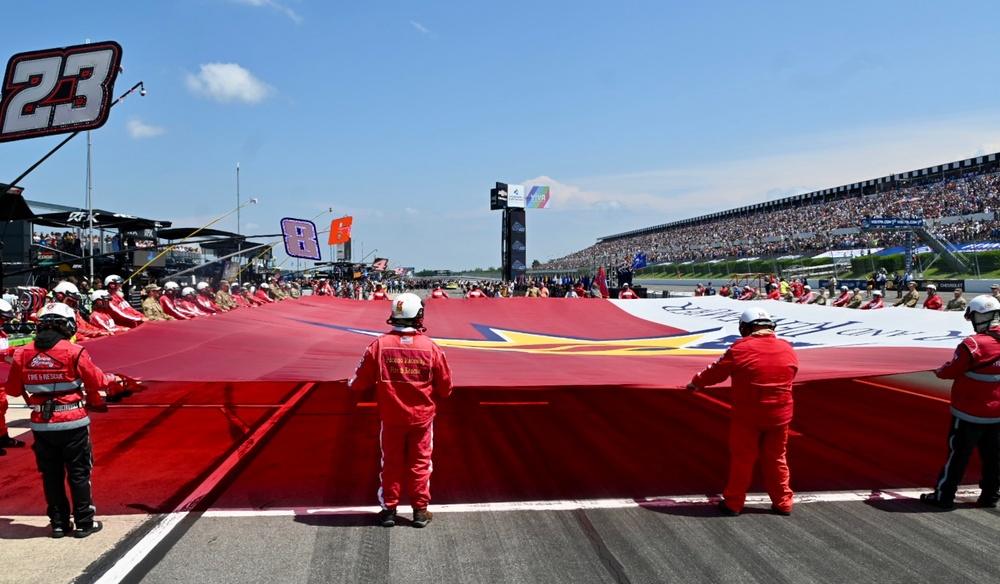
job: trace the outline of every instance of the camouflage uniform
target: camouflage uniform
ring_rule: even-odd
[[[895,306],[905,305],[907,307],[913,308],[917,306],[919,302],[919,292],[913,287],[892,305]]]
[[[174,316],[166,315],[157,299],[150,295],[142,301],[143,314],[151,321],[156,321],[175,320]]]
[[[959,311],[964,312],[967,307],[967,300],[963,297],[956,297],[949,300],[946,306],[946,311]]]
[[[858,309],[861,305],[863,301],[862,295],[859,290],[853,295],[846,305],[847,308]]]

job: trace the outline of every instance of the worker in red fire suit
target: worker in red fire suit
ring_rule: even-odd
[[[158,300],[164,313],[178,320],[190,320],[193,316],[179,309],[176,304],[180,290],[180,286],[176,282],[168,281],[163,285],[163,291]]]
[[[202,310],[196,303],[197,294],[193,287],[188,286],[183,288],[179,297],[175,301],[175,307],[177,310],[194,317],[206,316],[212,314]]]
[[[253,295],[257,300],[264,304],[269,303],[273,303],[276,301],[269,295],[270,289],[270,284],[265,282],[260,284],[260,285],[256,291]]]
[[[105,290],[96,290],[91,293],[92,307],[92,311],[90,317],[92,325],[105,330],[112,334],[116,334],[129,331],[131,328],[120,326],[116,323],[111,305],[111,299],[109,293]]]
[[[109,295],[109,313],[117,325],[128,328],[134,328],[149,320],[144,313],[131,306],[121,289],[122,279],[117,275],[110,275],[105,278],[104,283]]]
[[[73,283],[66,281],[61,281],[52,290],[52,299],[56,302],[69,306],[74,312],[76,321],[75,336],[80,339],[98,338],[99,337],[109,336],[113,333],[93,325],[83,318],[78,309],[81,298],[78,288]]]
[[[923,309],[936,310],[941,311],[944,307],[944,302],[940,295],[937,294],[935,284],[929,284],[926,286],[927,296],[923,304]]]
[[[732,377],[732,404],[729,442],[731,459],[728,481],[719,504],[719,511],[728,516],[737,516],[743,509],[747,491],[751,485],[755,463],[760,459],[766,489],[772,502],[772,514],[790,515],[793,504],[793,494],[789,482],[789,471],[786,459],[787,442],[793,411],[792,382],[798,370],[798,358],[791,344],[775,335],[775,324],[766,310],[752,306],[741,314],[739,328],[741,336],[718,360],[696,375],[687,386],[688,390],[697,391]]]
[[[881,309],[884,307],[883,296],[881,291],[877,289],[872,291],[872,298],[866,303],[859,307],[862,310],[868,310]]]
[[[934,371],[937,378],[953,380],[951,391],[951,422],[948,441],[949,453],[933,492],[921,495],[920,499],[925,503],[939,508],[950,509],[954,507],[954,498],[974,449],[978,450],[982,465],[981,492],[977,502],[978,507],[995,508],[1000,500],[1000,301],[990,295],[980,295],[970,301],[966,311],[966,319],[972,323],[975,334],[968,337],[959,344],[951,360]]]
[[[11,437],[5,419],[5,415],[9,407],[7,397],[1,386],[0,389],[0,456],[6,455],[6,448],[19,448],[25,446],[25,442]],[[16,315],[12,306],[6,300],[0,299],[0,358],[8,362],[12,362],[15,348],[10,346],[7,334],[1,327],[8,321],[14,319]]]
[[[628,283],[624,283],[618,295],[618,299],[638,299],[639,297],[631,288]]]
[[[426,508],[430,500],[430,484],[433,441],[433,422],[436,410],[436,398],[447,398],[452,390],[452,376],[444,353],[434,341],[422,334],[425,330],[422,325],[424,313],[423,302],[414,294],[405,292],[392,301],[389,322],[393,327],[392,331],[379,337],[368,347],[349,386],[358,391],[374,389],[382,423],[380,441],[382,452],[381,484],[378,495],[382,509],[378,517],[379,524],[388,528],[395,525],[397,504],[404,484],[413,510],[413,526],[425,527],[433,516]]]
[[[123,382],[115,375],[102,372],[91,360],[85,348],[69,342],[75,333],[76,319],[73,309],[63,303],[49,303],[39,311],[35,341],[15,353],[5,390],[9,396],[22,396],[31,408],[30,425],[34,438],[33,448],[42,481],[53,538],[62,538],[71,532],[70,512],[76,524],[75,538],[86,537],[102,529],[102,523],[94,519],[95,510],[91,494],[92,447],[90,439],[88,411],[108,411],[98,391]],[[65,492],[67,480],[73,507]]]
[[[212,314],[217,314],[225,311],[214,301],[214,294],[210,286],[207,282],[199,282],[196,286],[196,291],[195,302],[196,306],[204,312]]]
[[[848,286],[844,285],[846,286],[841,286],[840,290],[841,294],[835,299],[831,301],[831,306],[836,307],[841,307],[845,306],[849,301],[851,297],[851,294]]]
[[[449,295],[442,289],[440,285],[436,285],[432,291],[429,297],[433,299],[445,298],[449,298]]]
[[[375,289],[372,295],[372,300],[389,300],[389,296],[383,288],[381,284],[375,284]]]

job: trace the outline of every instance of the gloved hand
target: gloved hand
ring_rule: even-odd
[[[698,391],[701,389],[692,382],[689,382],[686,387],[687,390],[694,391]]]

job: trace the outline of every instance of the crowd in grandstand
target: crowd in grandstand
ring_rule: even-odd
[[[830,199],[812,204],[797,204],[738,217],[726,217],[707,223],[671,227],[630,237],[608,238],[590,247],[542,265],[542,270],[566,270],[620,265],[639,252],[644,253],[650,263],[659,263],[817,253],[831,250],[883,248],[904,244],[905,233],[901,231],[860,231],[860,224],[864,218],[924,218],[930,233],[941,239],[956,243],[1000,238],[1000,221],[995,217],[1000,205],[1000,173],[991,173],[920,185],[910,185],[858,197]],[[983,213],[992,214],[990,219],[972,217]]]

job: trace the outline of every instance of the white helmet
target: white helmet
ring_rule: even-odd
[[[872,293],[873,295],[878,296],[882,296],[882,291],[880,290],[873,290]]]
[[[184,287],[181,291],[181,296],[195,295],[195,289],[189,286],[188,287]]]
[[[198,282],[196,286],[196,290],[200,292],[201,291],[205,289],[209,288],[209,284],[205,282]]]
[[[811,286],[809,285],[805,285],[804,288],[804,290],[811,290]]]
[[[270,285],[267,283],[265,282],[260,284],[260,288],[266,290],[270,288]]]
[[[936,286],[933,284],[929,284],[924,288],[927,290],[932,290],[936,291]]]
[[[0,318],[8,319],[13,319],[16,315],[13,308],[10,303],[5,300],[0,299]]]
[[[96,290],[90,293],[90,297],[92,301],[100,300],[102,299],[106,300],[110,299],[110,294],[105,290]]]
[[[972,322],[974,330],[978,333],[982,333],[989,329],[991,324],[1000,318],[1000,301],[990,295],[983,294],[974,298],[968,303],[965,315],[966,319]]]
[[[424,306],[422,300],[416,294],[410,293],[403,293],[398,296],[392,301],[390,317],[387,322],[393,325],[420,327],[424,313]]]
[[[122,280],[120,276],[112,274],[108,276],[104,279],[104,285],[107,286],[113,283],[120,284]]]
[[[163,289],[166,291],[172,290],[176,291],[180,289],[180,285],[173,281],[168,281],[163,285]]]
[[[845,285],[844,285],[840,287],[841,291],[845,292],[849,291],[849,287]]]
[[[57,302],[50,302],[43,306],[37,313],[37,330],[53,329],[59,331],[68,339],[76,333],[76,314],[74,310],[65,304]]]
[[[79,295],[79,291],[77,287],[73,283],[66,281],[62,281],[53,288],[53,293],[59,293],[73,295]]]
[[[740,315],[739,330],[741,336],[745,337],[753,332],[753,327],[759,326],[763,326],[775,329],[775,324],[769,313],[762,308],[756,307],[749,307]]]
[[[66,281],[62,281],[52,290],[54,298],[56,302],[63,302],[70,301],[72,304],[78,302],[81,298],[77,287],[73,283]]]

